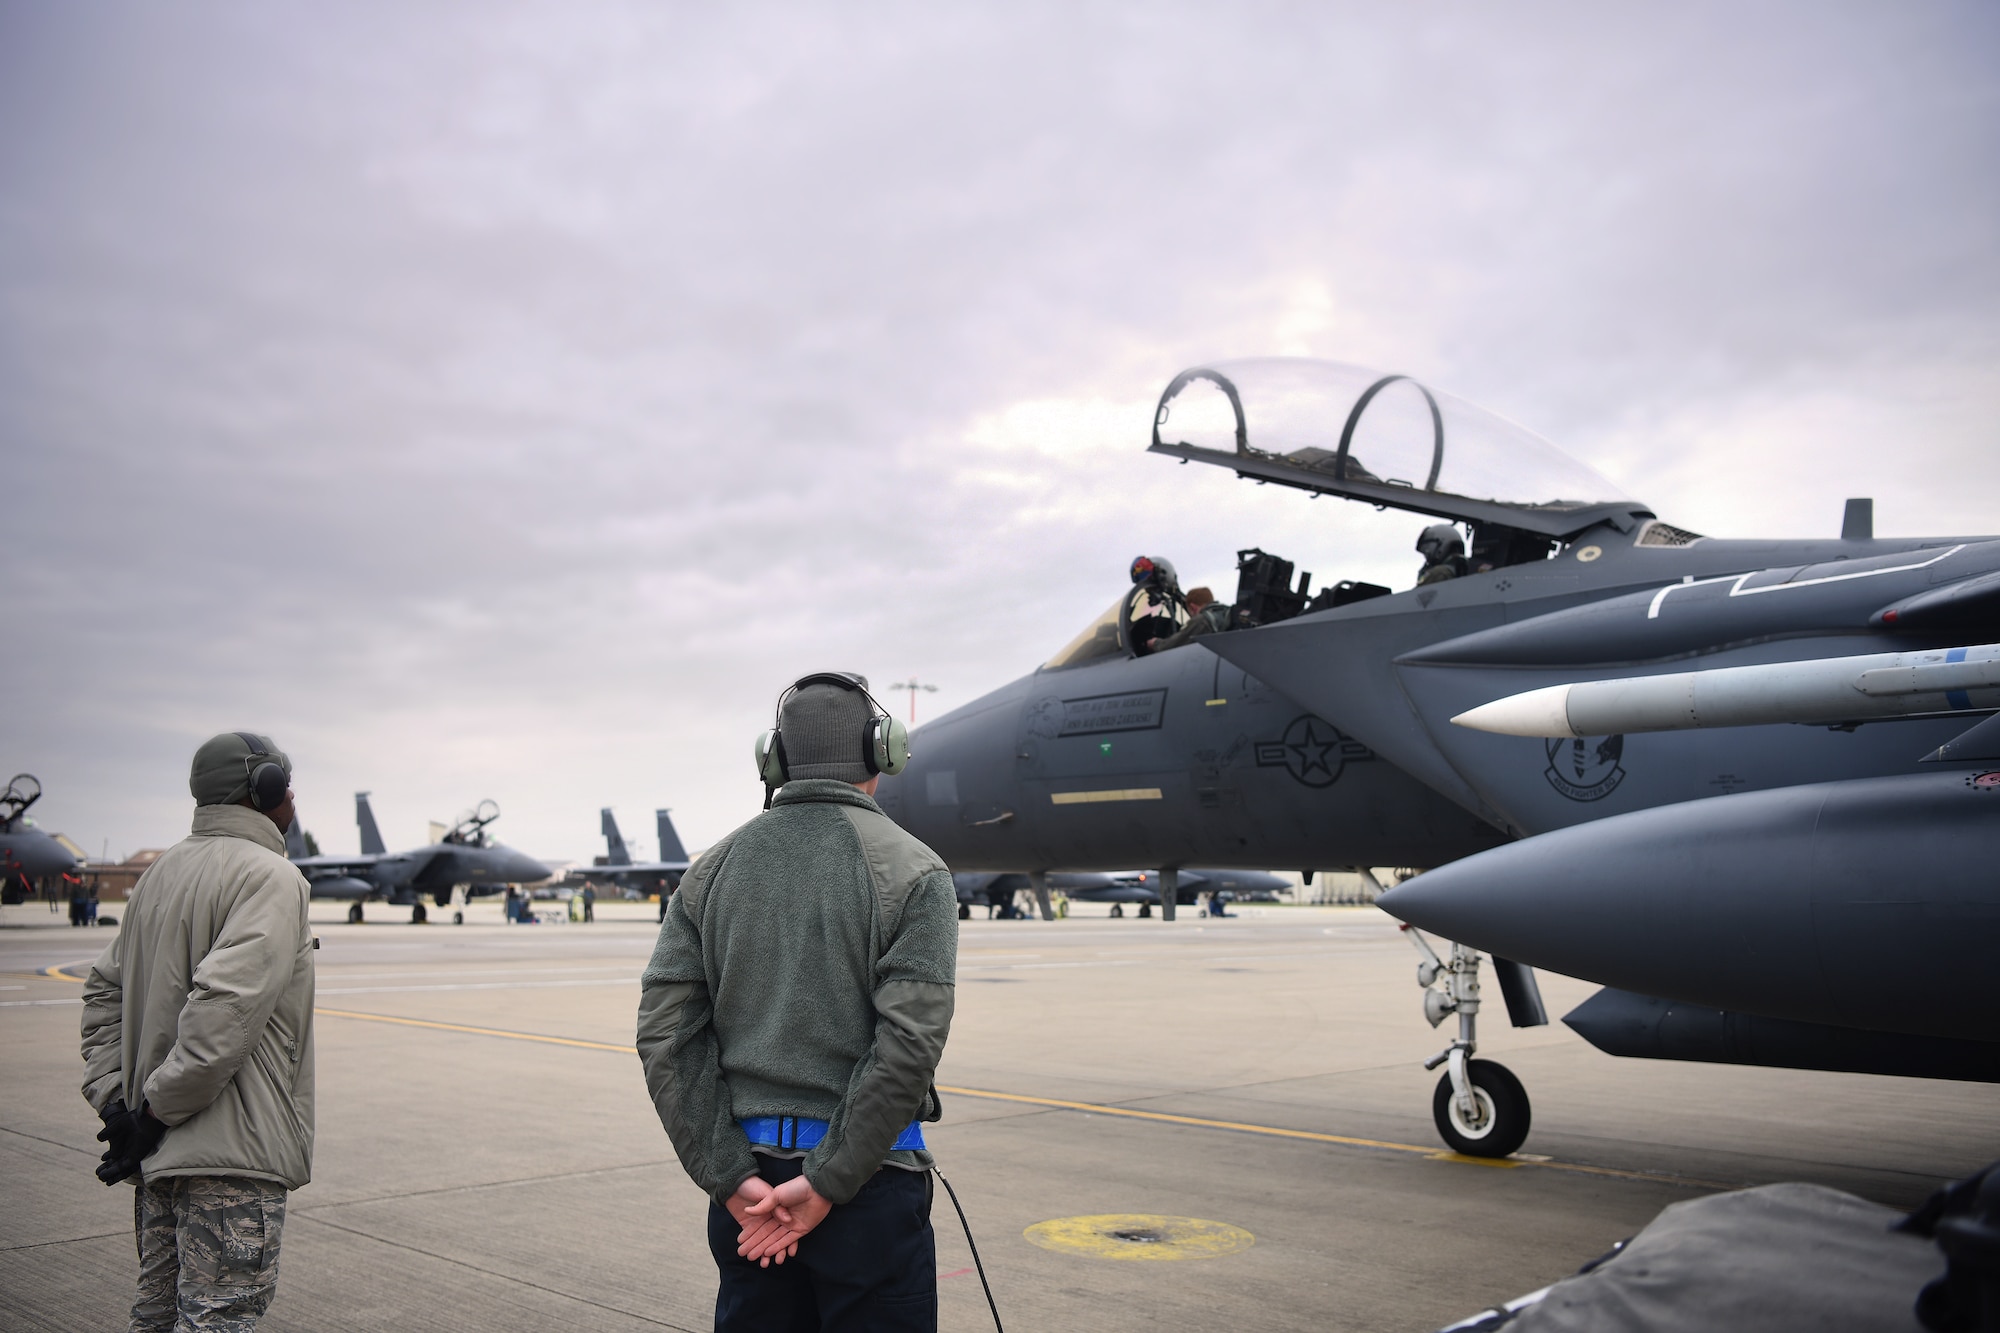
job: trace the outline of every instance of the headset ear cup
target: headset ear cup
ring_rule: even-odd
[[[872,768],[879,773],[889,775],[899,774],[906,767],[909,757],[908,731],[904,723],[892,715],[877,717],[871,735],[871,752]]]
[[[282,766],[274,763],[266,763],[257,766],[250,778],[252,802],[259,811],[268,813],[282,806],[289,787],[289,778]]]
[[[784,785],[787,779],[781,732],[774,729],[761,733],[755,743],[754,750],[759,776],[766,786],[775,787]]]

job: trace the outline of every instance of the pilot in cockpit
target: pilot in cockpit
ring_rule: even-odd
[[[1177,605],[1183,602],[1174,566],[1166,559],[1141,555],[1133,560],[1129,572],[1135,592],[1129,611],[1131,639],[1136,655],[1144,655],[1155,650],[1158,643],[1176,632],[1180,624],[1175,612]]]
[[[1232,607],[1217,602],[1212,591],[1207,586],[1198,586],[1186,592],[1185,603],[1190,614],[1187,622],[1172,634],[1153,643],[1149,649],[1153,652],[1167,651],[1182,646],[1197,637],[1227,629]]]
[[[1464,542],[1453,524],[1436,524],[1423,529],[1414,548],[1426,559],[1417,579],[1417,586],[1433,584],[1464,575],[1468,568]]]

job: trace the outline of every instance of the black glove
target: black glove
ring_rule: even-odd
[[[99,1175],[112,1163],[129,1157],[134,1130],[133,1117],[121,1098],[113,1098],[99,1113],[104,1126],[96,1136],[97,1141],[107,1143],[108,1147],[100,1160]]]
[[[111,1144],[95,1173],[107,1186],[118,1183],[138,1172],[143,1159],[157,1149],[169,1128],[144,1106],[137,1112],[126,1110],[121,1101],[107,1105],[103,1113],[106,1128],[96,1137]]]

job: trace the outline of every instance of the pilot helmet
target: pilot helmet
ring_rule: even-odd
[[[1463,541],[1455,527],[1450,524],[1437,524],[1425,528],[1417,540],[1415,549],[1429,561],[1434,563],[1451,555],[1463,556],[1465,550]]]
[[[1165,559],[1141,555],[1134,559],[1130,567],[1131,582],[1136,586],[1143,585],[1158,588],[1177,588],[1177,574],[1172,564]]]

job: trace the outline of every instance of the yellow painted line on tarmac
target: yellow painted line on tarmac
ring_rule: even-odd
[[[1437,1149],[1414,1145],[1236,1122],[1200,1118],[1147,1110],[1027,1095],[939,1085],[938,1092],[988,1099],[1206,1128],[1212,1128],[1329,1143],[1433,1155]]]
[[[43,969],[36,975],[81,984],[86,982],[88,978],[71,974],[65,971],[58,965]]]
[[[939,1084],[938,1092],[952,1095],[1171,1124],[1413,1154],[1432,1160],[1492,1167],[1530,1167],[1696,1189],[1728,1190],[1740,1185],[1658,1173],[1529,1158],[1493,1159],[1469,1157],[1427,1146],[1255,1124],[1189,1116],[1143,1109]],[[316,1008],[316,1015],[635,1055],[635,1046],[355,1011]]]
[[[398,1025],[504,1038],[508,1039],[630,1054],[636,1054],[636,1047],[569,1038],[361,1012],[321,1008],[315,1008],[316,1016],[344,1018]]]

